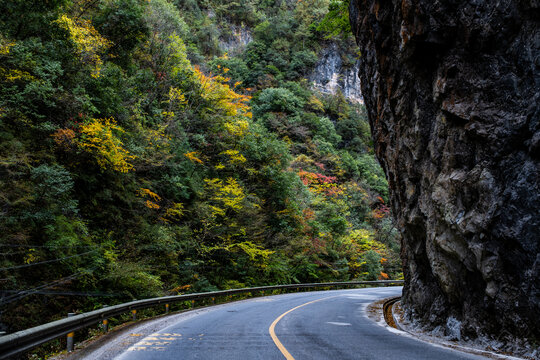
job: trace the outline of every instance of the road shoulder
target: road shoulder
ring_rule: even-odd
[[[489,359],[500,360],[524,360],[522,359],[532,360],[536,359],[535,355],[520,357],[490,351],[488,343],[483,345],[479,342],[470,342],[453,340],[449,340],[441,336],[437,336],[432,332],[428,332],[413,324],[407,320],[401,307],[401,302],[395,303],[392,309],[393,320],[396,326],[391,326],[385,321],[383,308],[384,304],[388,299],[382,299],[368,305],[365,310],[366,317],[373,321],[379,325],[394,333],[416,339],[420,341],[428,343],[432,345],[451,349],[457,351],[475,355],[483,356]]]

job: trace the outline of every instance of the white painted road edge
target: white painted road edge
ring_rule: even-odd
[[[420,341],[435,347],[453,350],[457,352],[461,352],[488,357],[492,359],[501,360],[526,360],[528,359],[499,354],[491,351],[478,349],[444,341],[445,340],[431,336],[422,336],[410,331],[405,331],[389,326],[384,319],[384,316],[380,316],[379,321],[375,321],[367,314],[367,308],[374,303],[369,304],[365,304],[362,309],[363,316],[380,326],[393,333]],[[404,324],[399,324],[398,327],[404,328]],[[398,320],[394,316],[394,321]]]

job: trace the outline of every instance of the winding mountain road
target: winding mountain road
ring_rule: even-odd
[[[308,292],[256,298],[187,312],[144,323],[117,336],[98,348],[78,355],[78,359],[116,359],[120,360],[217,359],[222,360],[265,359],[331,359],[335,360],[348,359],[406,360],[439,359],[482,359],[486,358],[431,345],[390,331],[367,318],[365,312],[366,306],[376,300],[401,294],[401,287]]]

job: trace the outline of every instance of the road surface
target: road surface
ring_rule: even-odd
[[[377,288],[308,292],[256,298],[192,311],[167,317],[143,324],[117,336],[98,348],[76,356],[80,359],[156,360],[203,359],[233,360],[254,359],[276,360],[363,359],[385,360],[486,359],[482,357],[431,345],[391,331],[367,318],[364,307],[376,300],[401,294],[401,287]]]

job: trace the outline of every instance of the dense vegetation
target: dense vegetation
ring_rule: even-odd
[[[325,95],[312,91],[305,78],[317,62],[317,52],[331,41],[337,42],[351,65],[355,55],[352,39],[324,30],[333,24],[323,20],[330,7],[342,2],[265,0],[179,0],[54,0],[33,2],[12,0],[0,2],[0,248],[2,325],[12,331],[64,316],[67,309],[87,310],[116,302],[161,295],[268,284],[399,277],[398,236],[390,219],[385,178],[372,154],[368,125],[362,105],[349,103],[341,94]],[[219,44],[239,29],[251,32],[253,39],[243,50],[226,55]]]

